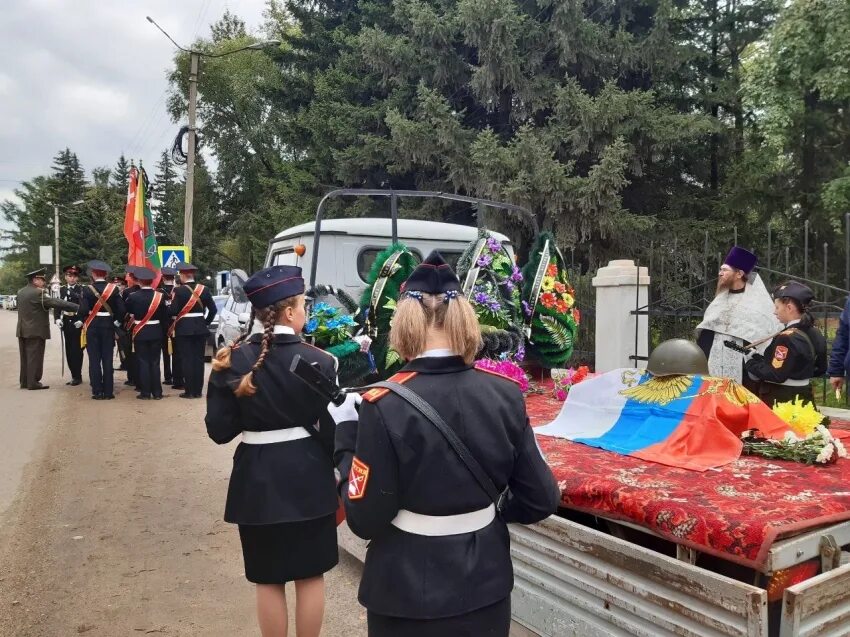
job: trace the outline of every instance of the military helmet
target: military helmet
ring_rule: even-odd
[[[655,376],[688,375],[696,374],[705,375],[709,374],[707,359],[700,347],[693,342],[685,339],[671,339],[662,343],[655,348],[649,358],[646,370]]]

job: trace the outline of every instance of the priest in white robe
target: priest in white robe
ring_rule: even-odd
[[[742,346],[766,339],[756,350],[762,352],[768,346],[771,337],[781,330],[782,326],[774,315],[774,306],[772,298],[758,275],[753,272],[757,262],[756,255],[735,245],[730,251],[720,269],[715,297],[706,310],[703,320],[697,327],[697,342],[708,358],[709,371],[712,376],[731,378],[746,385],[747,380],[743,373],[743,355],[723,345],[723,341],[730,340]]]

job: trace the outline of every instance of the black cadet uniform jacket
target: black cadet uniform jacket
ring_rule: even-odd
[[[289,369],[292,360],[297,353],[306,361],[318,363],[319,369],[332,381],[336,378],[335,358],[304,342],[296,334],[277,334],[261,368],[254,374],[255,396],[237,398],[233,392],[260,354],[262,334],[254,334],[249,341],[232,349],[230,369],[212,372],[208,383],[206,424],[209,437],[218,444],[228,443],[243,431],[264,431],[315,426],[319,419],[333,437],[333,421],[328,418],[327,403],[311,391]],[[334,513],[338,507],[335,476],[330,451],[312,437],[269,444],[239,444],[235,451],[224,517],[227,522],[241,524],[270,524],[311,520]]]
[[[168,314],[166,304],[166,298],[163,294],[157,309],[148,322],[134,337],[135,340],[142,341],[161,340],[167,327]],[[154,295],[154,289],[141,288],[128,297],[126,303],[127,314],[131,315],[136,322],[140,322],[147,314],[151,306]]]
[[[512,496],[499,517],[479,531],[446,536],[425,536],[403,532],[390,523],[401,509],[432,516],[456,515],[486,508],[492,502],[436,427],[401,397],[378,389],[364,395],[359,411],[359,422],[338,422],[336,433],[336,455],[342,477],[348,476],[352,463],[356,463],[361,483],[353,490],[344,481],[341,485],[349,527],[359,537],[370,540],[358,598],[368,610],[378,614],[417,619],[432,619],[461,615],[498,602],[510,595],[514,582],[506,522],[535,523],[556,512],[560,494],[553,476],[539,450],[528,419],[522,392],[512,380],[467,366],[460,356],[415,358],[390,380],[401,382],[435,408],[466,445],[500,491],[510,485]]]
[[[124,303],[118,287],[113,285],[113,290],[109,297],[103,299],[108,305],[112,312],[112,316],[95,316],[87,329],[105,329],[114,330],[113,321],[123,322],[126,312]],[[80,305],[77,318],[84,322],[97,302],[97,298],[88,285],[82,289]],[[104,281],[95,281],[92,285],[101,296],[109,283]],[[107,312],[106,308],[102,306],[98,313]]]
[[[827,346],[823,335],[814,325],[803,328],[796,325],[792,325],[773,338],[763,356],[756,355],[746,363],[746,371],[759,380],[780,384],[789,379],[796,380],[806,380],[825,374],[827,367]]]
[[[62,285],[60,288],[59,299],[79,305],[81,301],[82,286],[78,283],[74,285]],[[65,322],[72,322],[76,320],[75,316],[76,312],[54,308],[54,320],[65,318]],[[67,311],[67,315],[63,316]]]
[[[177,321],[175,336],[207,335],[209,331],[208,325],[214,320],[217,310],[210,288],[204,287],[198,300],[186,314],[204,313],[205,307],[207,311],[206,316],[185,316]],[[171,317],[176,318],[184,306],[192,300],[193,290],[199,284],[193,281],[174,288],[174,297],[169,307],[169,313]]]

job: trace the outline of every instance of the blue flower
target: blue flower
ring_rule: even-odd
[[[488,303],[490,299],[486,293],[478,292],[474,294],[473,300],[476,302],[483,305]]]
[[[353,316],[349,315],[344,315],[340,320],[340,324],[347,326],[353,326],[355,323]]]
[[[316,318],[311,318],[307,323],[304,330],[308,333],[312,333],[316,330],[318,326],[318,322]]]
[[[326,327],[331,330],[337,329],[340,325],[340,321],[337,319],[332,319],[328,321],[327,320]]]
[[[478,267],[485,267],[489,266],[492,262],[492,256],[488,254],[482,254],[479,258],[476,263]]]

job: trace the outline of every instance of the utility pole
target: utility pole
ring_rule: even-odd
[[[171,43],[180,50],[190,54],[189,94],[188,98],[188,138],[185,203],[184,208],[184,223],[183,242],[191,252],[192,242],[194,183],[194,169],[196,150],[196,115],[198,70],[200,57],[211,58],[217,58],[248,50],[254,51],[281,45],[280,40],[273,39],[257,42],[232,50],[215,53],[210,53],[182,47],[159,25],[150,16],[146,16],[146,20],[152,24],[166,36]]]
[[[197,52],[191,51],[190,58],[188,115],[189,120],[188,131],[188,147],[186,171],[186,183],[184,217],[184,227],[183,242],[191,255],[193,226],[194,171],[196,147],[196,116],[197,94],[197,80],[199,61],[199,56]]]
[[[60,275],[60,263],[59,240],[59,212],[60,204],[53,203],[54,215],[54,240],[55,262],[55,274],[57,279],[61,282]],[[80,199],[62,207],[75,207],[84,204],[85,200]]]

